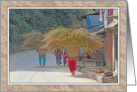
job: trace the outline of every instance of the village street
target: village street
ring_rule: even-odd
[[[76,71],[76,72],[75,76],[72,76],[69,70],[69,67],[65,66],[63,66],[63,64],[59,66],[56,65],[56,62],[54,54],[48,52],[46,56],[46,61],[47,61],[45,66],[44,67],[40,66],[39,67],[38,54],[36,51],[31,51],[29,52],[25,52],[24,54],[20,54],[12,55],[10,57],[10,78],[9,82],[12,83],[23,83],[21,82],[28,83],[46,83],[51,82],[55,83],[56,82],[60,83],[67,82],[81,82],[85,83],[86,82],[90,82],[95,83],[96,81],[89,78],[80,72]]]

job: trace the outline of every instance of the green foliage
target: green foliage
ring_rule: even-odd
[[[15,50],[13,47],[15,46],[10,46],[10,53],[23,50],[21,48],[21,45],[24,40],[24,38],[20,36],[18,36],[24,34],[29,33],[36,30],[40,30],[41,33],[45,33],[45,31],[49,30],[47,29],[54,26],[52,25],[56,25],[60,26],[61,25],[66,27],[71,28],[76,24],[78,24],[80,23],[81,17],[82,15],[86,15],[93,12],[93,10],[91,10],[85,9],[87,10],[81,9],[82,10],[78,9],[10,9],[9,12],[9,37],[10,45],[15,45],[20,46],[19,48],[18,46],[18,50]],[[76,23],[75,22],[74,20],[76,20]],[[75,15],[75,19],[74,17]]]

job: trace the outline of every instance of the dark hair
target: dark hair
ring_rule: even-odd
[[[64,52],[64,56],[65,55],[68,53]]]
[[[60,49],[58,49],[57,52],[58,54],[60,51]]]

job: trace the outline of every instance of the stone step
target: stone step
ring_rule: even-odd
[[[77,70],[80,72],[81,72],[87,76],[92,79],[92,78],[96,78],[99,83],[102,83],[102,79],[104,75],[104,73],[96,73],[91,71],[99,69],[99,68],[95,67],[90,68],[92,67],[89,68],[84,66],[77,66]],[[103,69],[105,71],[106,70],[105,67],[103,67],[100,69]]]

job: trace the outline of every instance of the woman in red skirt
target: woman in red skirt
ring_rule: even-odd
[[[70,71],[72,74],[73,76],[75,73],[76,67],[77,57],[74,59],[70,59],[68,56],[68,62]]]

